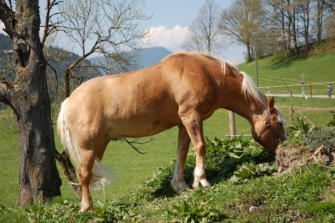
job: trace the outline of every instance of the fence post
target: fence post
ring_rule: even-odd
[[[235,116],[234,112],[230,111],[229,112],[229,120],[230,126],[229,124],[230,130],[230,134],[231,138],[235,138],[236,134],[236,127],[235,120]]]

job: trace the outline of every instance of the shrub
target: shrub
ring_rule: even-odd
[[[304,140],[304,144],[306,144],[308,149],[312,151],[323,145],[329,153],[330,152],[335,150],[335,128],[322,128],[324,129],[319,129],[315,131],[311,132],[309,132],[306,136]]]

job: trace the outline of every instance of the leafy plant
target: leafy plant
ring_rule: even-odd
[[[276,168],[275,168],[274,164],[266,163],[255,164],[254,162],[250,162],[242,165],[235,171],[233,175],[230,179],[231,182],[238,183],[243,182],[248,179],[249,179],[266,175],[270,175],[275,172],[276,172]]]
[[[306,121],[303,117],[298,116],[295,120],[293,125],[287,127],[287,132],[290,136],[297,137],[302,136],[306,134],[312,130],[312,129],[316,127],[312,126],[308,123]]]
[[[226,216],[219,210],[210,205],[211,200],[198,202],[200,201],[198,200],[194,199],[184,200],[178,201],[171,204],[171,205],[167,210],[168,214],[178,218],[180,222],[184,222],[187,223],[192,222],[196,223],[201,222],[218,222],[223,220]]]

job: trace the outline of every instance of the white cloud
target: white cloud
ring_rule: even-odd
[[[147,34],[142,40],[143,45],[146,47],[160,46],[168,49],[175,52],[181,50],[181,46],[190,31],[189,31],[188,27],[183,27],[179,25],[175,25],[172,29],[169,29],[164,26],[151,27],[147,30]]]
[[[8,35],[7,34],[3,29],[5,28],[5,26],[3,22],[2,22],[0,22],[0,34]]]

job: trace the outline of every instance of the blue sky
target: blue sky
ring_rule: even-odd
[[[205,0],[170,0],[166,1],[160,0],[145,0],[146,9],[145,10],[146,14],[153,15],[153,18],[143,23],[143,27],[147,29],[151,28],[149,39],[145,41],[147,46],[163,46],[174,52],[182,50],[180,46],[187,34],[187,28],[196,17],[199,9],[205,2]],[[244,61],[244,57],[245,51],[243,46],[227,38],[221,53],[216,55],[231,61],[236,64],[238,64]],[[231,4],[232,0],[217,0],[217,2],[221,7],[221,9],[228,8]]]
[[[159,46],[164,47],[173,52],[177,52],[182,50],[181,45],[188,33],[188,27],[196,17],[199,9],[205,2],[205,0],[144,0],[145,4],[144,12],[148,15],[152,15],[151,19],[142,22],[142,28],[150,31],[148,37],[143,40],[143,47],[150,47]],[[227,38],[224,41],[224,46],[221,52],[216,55],[237,64],[244,62],[245,47]],[[233,0],[216,0],[221,7],[221,9],[228,8]],[[55,45],[60,47],[64,46],[64,39],[62,38],[59,40],[55,41]],[[40,5],[41,9],[45,8],[45,1],[41,0]],[[0,32],[1,34],[3,24],[0,23]],[[76,52],[76,48],[68,49]],[[43,11],[41,16],[43,20]]]

